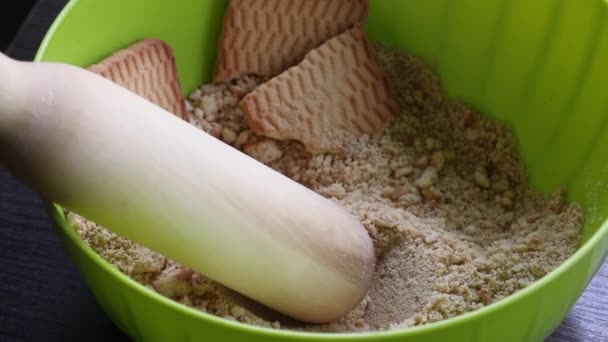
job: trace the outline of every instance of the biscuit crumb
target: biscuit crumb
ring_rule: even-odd
[[[488,188],[490,185],[490,180],[489,180],[485,170],[482,168],[477,168],[474,173],[474,179],[477,185],[483,188]]]
[[[188,294],[191,290],[191,283],[192,271],[179,265],[173,265],[166,268],[157,275],[156,279],[153,280],[152,285],[156,291],[170,298],[176,298]]]
[[[437,180],[438,176],[437,177],[437,172],[434,168],[430,167],[429,166],[422,174],[414,183],[417,187],[422,188],[427,188],[434,184]]]
[[[443,152],[439,151],[435,151],[431,156],[430,161],[430,165],[439,172],[443,167],[445,163],[445,160]]]
[[[278,159],[282,157],[282,152],[278,145],[274,140],[268,139],[264,139],[254,143],[246,145],[244,148],[244,152],[254,158],[263,163],[269,163]]]
[[[221,134],[222,140],[229,144],[231,144],[235,143],[237,139],[237,135],[235,131],[232,129],[228,127],[224,127],[221,132]]]

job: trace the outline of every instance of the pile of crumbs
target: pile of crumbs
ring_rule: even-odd
[[[360,219],[374,241],[377,264],[371,288],[360,305],[340,320],[327,324],[305,324],[288,319],[168,259],[117,235],[72,213],[68,215],[78,233],[93,249],[127,275],[160,293],[188,306],[229,319],[265,327],[310,331],[339,332],[397,329],[431,323],[478,309],[512,294],[542,277],[568,258],[577,248],[583,213],[578,205],[565,203],[563,191],[548,196],[536,193],[529,185],[509,128],[482,116],[467,106],[444,96],[436,76],[419,60],[396,50],[378,47],[379,56],[403,108],[402,114],[381,134],[360,137],[349,143],[340,155],[323,154],[310,155],[299,142],[275,140],[256,135],[250,130],[238,103],[242,97],[264,81],[259,77],[246,76],[225,84],[205,85],[191,93],[188,104],[192,124],[343,206]]]

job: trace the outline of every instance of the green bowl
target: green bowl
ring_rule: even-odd
[[[49,212],[56,223],[72,257],[81,270],[102,307],[118,326],[136,340],[159,341],[199,341],[224,340],[262,341],[380,341],[530,341],[543,339],[560,323],[608,253],[608,191],[608,154],[603,150],[608,144],[608,98],[604,89],[608,76],[608,4],[603,0],[560,1],[556,0],[426,0],[372,0],[367,29],[373,40],[405,49],[422,57],[438,72],[449,94],[472,104],[485,113],[512,124],[532,182],[542,192],[567,186],[569,199],[581,203],[586,214],[581,247],[565,263],[539,281],[509,297],[477,311],[444,321],[401,331],[358,334],[316,334],[269,330],[224,320],[178,304],[140,285],[119,272],[85,245],[67,223],[60,207],[49,203]],[[225,1],[199,0],[148,1],[144,0],[73,0],[67,5],[46,36],[36,56],[37,60],[65,62],[83,66],[96,62],[113,51],[145,37],[157,37],[165,40],[174,48],[184,92],[210,80]]]

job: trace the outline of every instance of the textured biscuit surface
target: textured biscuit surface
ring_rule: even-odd
[[[357,135],[381,131],[399,110],[399,105],[393,96],[387,79],[379,63],[362,27],[356,26],[308,53],[301,63],[258,87],[243,99],[240,104],[253,131],[259,134],[280,140],[294,139],[303,143],[308,151],[315,153],[328,152],[339,152],[343,147],[345,140]]]
[[[225,82],[246,74],[254,74],[262,76],[275,76],[292,66],[300,62],[307,52],[320,45],[327,40],[364,21],[368,13],[368,0],[232,0],[226,10],[222,34],[220,38],[218,60],[216,64],[214,82]]]
[[[183,119],[187,119],[188,115],[181,90],[175,62],[175,58],[171,49],[165,42],[157,39],[144,39],[125,49],[116,52],[97,64],[91,66],[87,69],[92,71],[141,96]]]

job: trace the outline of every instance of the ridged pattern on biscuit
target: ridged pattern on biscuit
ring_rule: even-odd
[[[301,61],[307,52],[355,25],[364,22],[368,13],[368,0],[232,0],[226,12],[222,34],[220,38],[218,60],[216,64],[214,82],[225,82],[246,74],[256,74],[262,76],[275,76]]]
[[[358,26],[328,41],[323,45],[307,54],[302,62],[260,86],[242,100],[240,104],[253,131],[259,134],[278,139],[294,139],[304,143],[308,151],[315,153],[341,151],[346,139],[359,135],[381,131],[395,114],[399,111],[399,106],[392,93],[388,81],[362,28]]]
[[[146,39],[132,45],[126,49],[118,51],[109,57],[87,69],[96,73],[141,96],[183,119],[188,120],[188,113],[185,106],[184,98],[182,94],[173,53],[170,47],[162,41],[157,39]]]

